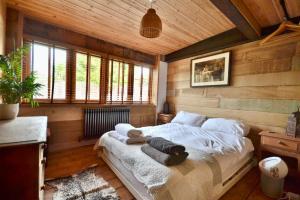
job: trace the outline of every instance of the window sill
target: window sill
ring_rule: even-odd
[[[147,103],[149,102],[141,103],[126,103],[122,104],[118,103],[100,104],[96,103],[47,103],[39,102],[39,107],[107,107],[122,106],[126,107],[145,106],[156,106],[152,103]],[[31,105],[27,103],[23,103],[19,106],[22,108],[31,108]]]

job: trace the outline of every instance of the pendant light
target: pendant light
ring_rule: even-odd
[[[155,38],[159,37],[162,31],[162,24],[161,20],[157,14],[156,13],[155,9],[152,8],[152,1],[154,0],[150,0],[150,7],[147,11],[147,12],[143,17],[140,26],[140,35],[147,38]]]

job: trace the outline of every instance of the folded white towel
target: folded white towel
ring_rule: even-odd
[[[115,131],[112,131],[108,133],[109,136],[114,138],[118,140],[123,143],[128,144],[134,144],[145,143],[147,138],[143,137],[138,137],[130,138],[126,136],[122,135]]]
[[[115,126],[115,130],[120,134],[124,136],[131,137],[129,138],[134,138],[143,136],[142,131],[137,129],[133,126],[127,123],[120,123]]]

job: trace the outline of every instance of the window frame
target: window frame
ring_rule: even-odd
[[[74,77],[72,81],[73,83],[72,87],[73,87],[72,103],[97,103],[101,104],[102,85],[103,82],[105,85],[105,80],[103,80],[102,70],[103,71],[103,58],[104,57],[99,54],[92,53],[84,51],[78,50],[74,50],[73,53],[73,58],[74,56],[73,63],[72,77]],[[87,56],[86,69],[86,81],[85,98],[84,100],[78,99],[76,99],[76,57],[77,53],[83,54]],[[91,100],[90,97],[90,71],[91,61],[91,57],[96,57],[100,59],[100,72],[99,76],[100,80],[99,85],[99,99],[97,100]]]
[[[133,101],[133,98],[132,101],[133,103],[140,104],[147,104],[151,103],[152,98],[152,81],[153,69],[151,67],[142,65],[140,64],[135,64],[134,67],[140,67],[141,69],[141,76],[140,91],[139,100],[137,101]],[[143,69],[145,68],[149,69],[149,76],[148,93],[148,99],[147,101],[143,101],[143,92],[144,76]],[[133,72],[133,88],[134,86],[134,70]],[[133,96],[134,94],[134,90],[132,94]]]
[[[24,44],[33,44],[35,43],[43,45],[48,46],[50,52],[50,48],[56,48],[66,50],[66,99],[51,99],[51,96],[54,96],[49,90],[51,79],[52,75],[49,69],[53,67],[50,65],[50,61],[51,53],[48,54],[49,59],[48,60],[48,99],[43,99],[37,98],[36,101],[43,104],[61,103],[63,104],[67,103],[72,104],[91,104],[112,105],[135,104],[151,104],[152,96],[152,85],[153,67],[152,65],[139,62],[114,56],[109,55],[78,47],[48,40],[40,38],[33,38],[24,36]],[[107,98],[109,87],[108,83],[109,81],[109,60],[114,60],[124,64],[128,64],[127,100],[124,100],[124,93],[122,91],[122,101],[108,101]],[[143,72],[143,68],[149,68],[149,76],[148,101],[142,101],[142,95],[139,101],[133,101],[134,66],[140,66]],[[87,72],[86,87],[86,91],[85,100],[76,100],[76,53],[81,53],[87,55],[87,63],[86,68]],[[100,58],[100,66],[99,99],[97,100],[90,100],[90,74],[91,56],[95,57]],[[30,51],[28,56],[23,59],[22,78],[23,78],[30,74],[32,69],[31,64],[32,56]],[[123,86],[122,89],[124,91],[124,86],[124,68],[123,67],[122,78],[121,77]],[[143,81],[141,81],[141,92],[143,88]]]
[[[107,82],[106,104],[125,104],[130,102],[130,100],[128,100],[130,97],[129,86],[130,88],[130,72],[129,74],[131,64],[122,60],[112,58],[108,60],[107,71],[107,78],[108,76]],[[113,74],[109,75],[111,69],[113,73],[113,66],[114,62],[118,62],[119,66],[119,70],[121,65],[122,65],[122,74],[121,78],[119,73],[118,76],[118,85],[120,82],[120,78],[122,81],[122,85],[121,100],[119,100],[113,101],[113,94],[112,96],[113,89],[112,87],[113,83],[108,80],[112,80]],[[127,100],[124,100],[124,86],[125,88],[124,81],[125,81],[124,76],[124,68],[127,63],[128,67],[128,78],[126,88],[127,86]],[[118,92],[119,90],[119,84],[118,86]],[[108,95],[109,95],[110,99],[108,99]],[[112,63],[110,66],[110,62]],[[108,94],[109,93],[111,94]]]
[[[48,85],[43,87],[47,87],[47,94],[48,98],[47,99],[43,98],[35,98],[36,101],[40,103],[68,103],[69,101],[69,96],[68,92],[70,89],[70,58],[69,60],[70,54],[69,49],[61,45],[51,44],[39,41],[33,40],[24,40],[24,44],[29,46],[29,50],[28,55],[23,59],[22,68],[22,79],[23,79],[27,76],[33,71],[33,65],[32,61],[34,56],[33,54],[34,44],[37,44],[42,45],[48,47]],[[54,89],[53,82],[56,82],[52,75],[56,72],[52,70],[55,66],[55,54],[54,56],[55,49],[59,49],[67,51],[66,52],[66,84],[65,99],[54,99],[54,95],[53,93]]]

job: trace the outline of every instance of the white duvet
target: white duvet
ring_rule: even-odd
[[[143,183],[153,198],[158,200],[163,199],[177,200],[184,199],[210,200],[217,185],[222,185],[223,177],[222,173],[230,166],[230,158],[235,159],[254,150],[253,146],[250,140],[244,137],[239,136],[224,132],[207,130],[196,127],[174,123],[169,124],[140,128],[145,136],[162,137],[175,143],[184,145],[189,155],[187,160],[183,163],[177,166],[171,167],[167,167],[157,162],[149,157],[140,150],[140,145],[126,145],[105,134],[99,140],[98,145],[104,147],[118,158],[128,170],[130,170],[139,182]]]
[[[177,124],[179,123],[170,123],[162,125],[146,127],[140,128],[145,136],[162,137],[175,143],[181,144],[188,148],[192,148],[198,150],[205,150],[209,152],[225,154],[227,152],[237,151],[241,152],[245,145],[245,138],[234,135],[229,133],[209,130],[205,130],[199,127]]]

